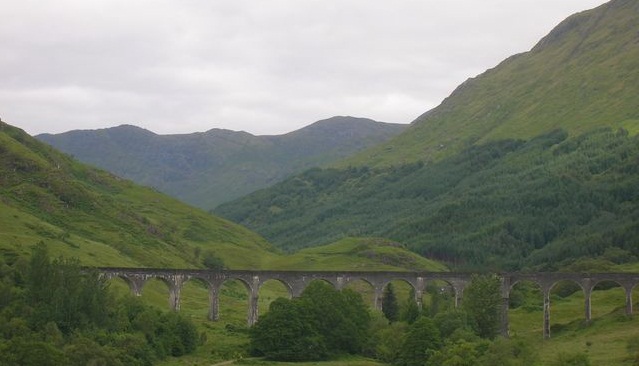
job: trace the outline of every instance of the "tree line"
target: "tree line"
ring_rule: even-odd
[[[173,312],[162,312],[141,303],[139,299],[132,297],[116,298],[105,281],[95,272],[83,270],[78,260],[61,258],[51,259],[45,245],[41,243],[34,247],[30,260],[7,253],[0,257],[0,364],[9,366],[102,365],[123,365],[146,366],[170,356],[181,356],[193,352],[200,341],[195,327],[191,321]]]

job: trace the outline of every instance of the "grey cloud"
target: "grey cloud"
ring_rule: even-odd
[[[261,1],[253,0],[185,1],[63,0],[53,2],[0,0],[0,48],[0,117],[33,133],[65,131],[71,129],[104,127],[131,122],[159,133],[185,133],[218,127],[264,134],[289,132],[313,121],[335,115],[355,115],[391,122],[407,122],[436,105],[460,83],[515,53],[527,50],[560,21],[572,13],[601,4],[603,0],[527,0],[383,1],[357,0]]]

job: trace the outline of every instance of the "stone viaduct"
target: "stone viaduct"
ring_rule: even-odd
[[[219,320],[219,290],[226,280],[238,280],[245,285],[249,294],[248,315],[247,319],[249,327],[258,320],[258,295],[260,287],[267,281],[276,280],[282,283],[288,290],[290,297],[298,297],[310,282],[316,280],[326,281],[339,290],[352,281],[362,280],[370,284],[374,290],[374,307],[381,310],[381,301],[383,290],[388,283],[395,280],[404,281],[413,287],[418,307],[422,307],[422,296],[428,281],[443,281],[449,284],[454,291],[455,307],[461,303],[464,289],[471,280],[473,273],[445,272],[371,272],[349,271],[274,271],[252,270],[220,270],[131,268],[102,267],[97,269],[105,279],[121,278],[127,283],[134,294],[139,296],[147,280],[154,278],[162,281],[169,287],[169,303],[171,308],[177,311],[180,307],[180,294],[183,284],[190,280],[200,280],[209,287],[209,320]],[[639,282],[639,273],[521,273],[516,272],[496,274],[501,282],[501,334],[507,337],[509,333],[508,313],[510,293],[514,285],[522,281],[529,281],[538,285],[543,295],[543,338],[550,338],[550,291],[559,281],[570,281],[577,284],[584,293],[584,320],[591,321],[591,294],[595,286],[603,281],[611,281],[620,285],[626,291],[625,310],[627,315],[632,315],[632,290]]]

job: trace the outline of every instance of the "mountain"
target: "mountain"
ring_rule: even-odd
[[[333,168],[309,170],[274,186],[220,206],[214,212],[259,232],[275,245],[290,250],[332,242],[343,236],[381,236],[403,243],[417,252],[469,269],[556,269],[583,256],[615,261],[636,261],[639,254],[639,193],[639,142],[636,136],[639,131],[639,5],[636,1],[615,0],[598,8],[571,16],[559,25],[529,52],[511,57],[492,69],[458,87],[441,105],[418,118],[405,132],[385,143],[335,164]]]
[[[18,255],[30,253],[30,246],[44,240],[54,254],[78,258],[86,265],[177,267],[201,267],[202,255],[211,250],[230,267],[241,268],[260,267],[264,261],[276,254],[272,247],[260,236],[240,226],[189,206],[149,188],[142,187],[106,172],[78,163],[68,156],[31,137],[21,130],[0,121],[0,250],[14,252]]]
[[[89,167],[31,137],[21,130],[0,121],[0,258],[28,255],[32,246],[41,241],[46,243],[52,255],[79,258],[84,265],[142,267],[202,268],[208,255],[227,267],[234,269],[300,269],[335,270],[346,269],[379,270],[399,270],[414,269],[438,271],[445,270],[445,266],[417,255],[390,241],[371,238],[347,238],[326,248],[290,256],[283,255],[258,235],[240,226],[187,205],[152,189],[140,186],[101,170]]]
[[[402,132],[406,125],[376,122],[368,119],[348,117],[333,117],[287,134],[275,136],[256,136],[243,132],[215,129],[206,132],[181,135],[158,135],[140,128],[127,125],[101,130],[73,131],[57,135],[43,134],[37,138],[85,162],[102,168],[141,184],[153,187],[183,201],[204,209],[211,209],[221,202],[225,202],[273,184],[296,172],[300,172],[311,167],[329,163],[386,140]]]
[[[634,134],[639,132],[639,5],[636,0],[614,0],[594,9],[575,14],[563,21],[529,51],[508,58],[495,67],[463,83],[437,107],[417,118],[406,131],[396,138],[341,162],[340,167],[351,165],[386,166],[418,161],[435,161],[459,152],[472,145],[511,138],[528,139],[557,128],[564,129],[572,135],[582,133],[601,126],[622,127]]]

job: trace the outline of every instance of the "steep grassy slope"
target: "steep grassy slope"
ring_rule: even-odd
[[[418,163],[390,168],[313,169],[273,187],[219,207],[217,213],[260,232],[276,245],[291,250],[306,246],[326,244],[343,236],[377,236],[391,238],[424,255],[468,267],[478,265],[500,269],[536,265],[552,266],[566,259],[603,255],[607,248],[615,247],[639,256],[639,192],[639,139],[628,135],[625,131],[598,130],[571,138],[561,130],[527,141],[509,140],[478,146],[434,164]]]
[[[32,138],[18,129],[0,121],[0,251],[28,254],[32,245],[44,240],[55,255],[79,258],[84,265],[175,267],[201,267],[203,256],[209,252],[222,259],[228,268],[344,270],[446,270],[443,265],[418,256],[391,242],[380,239],[351,238],[322,249],[286,256],[279,254],[262,238],[244,228],[191,207],[148,188],[141,187],[103,171],[88,167],[74,161],[69,157]]]
[[[334,117],[313,124],[297,131],[277,136],[254,136],[249,133],[215,129],[207,132],[182,135],[160,135],[132,126],[122,126],[108,129],[87,131],[76,131],[55,135],[44,134],[36,137],[63,151],[73,155],[81,161],[95,165],[141,184],[151,186],[198,207],[210,209],[217,205],[280,181],[291,174],[315,166],[334,161],[386,140],[400,133],[407,125],[382,123],[363,118],[343,117]]]
[[[600,126],[623,127],[633,134],[639,132],[639,21],[639,2],[632,0],[614,0],[597,8],[573,15],[561,23],[528,52],[510,57],[494,68],[462,84],[437,107],[422,115],[400,136],[343,162],[339,166],[374,166],[436,160],[458,153],[470,145],[509,138],[527,139],[560,127],[571,134],[578,134]]]
[[[188,206],[148,188],[141,187],[105,172],[82,165],[29,136],[20,130],[0,122],[0,248],[27,253],[30,245],[44,239],[56,253],[78,257],[86,265],[125,265],[183,267],[201,266],[198,254],[211,249],[231,267],[248,268],[258,266],[273,253],[271,246],[259,236],[239,226]]]

